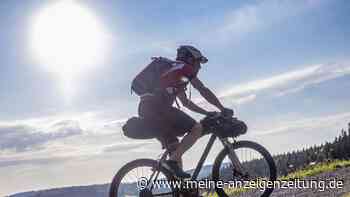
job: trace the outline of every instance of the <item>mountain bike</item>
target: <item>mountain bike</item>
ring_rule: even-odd
[[[183,180],[179,179],[162,166],[162,162],[166,160],[169,155],[169,150],[165,151],[158,160],[148,159],[139,159],[129,162],[120,169],[114,177],[110,186],[109,197],[139,196],[142,197],[165,196],[172,196],[176,197],[183,196],[199,196],[205,194],[209,196],[215,191],[221,197],[234,196],[238,196],[244,193],[250,196],[257,196],[268,197],[273,191],[273,187],[256,188],[252,187],[253,183],[257,186],[265,181],[275,181],[277,176],[275,163],[269,152],[262,146],[257,143],[250,141],[237,141],[236,138],[247,131],[246,125],[242,122],[233,117],[225,117],[218,112],[215,116],[208,116],[201,120],[204,129],[204,133],[211,135],[202,155],[189,180]],[[211,175],[201,180],[197,180],[198,176],[209,153],[217,138],[225,148],[218,154],[212,167]],[[195,183],[199,183],[199,181],[205,181],[206,187],[210,184],[210,188],[199,188]]]

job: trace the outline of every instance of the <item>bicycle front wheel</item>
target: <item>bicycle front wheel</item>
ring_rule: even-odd
[[[174,180],[173,176],[167,171],[164,168],[160,167],[157,161],[149,159],[139,159],[128,163],[121,168],[114,177],[112,182],[110,186],[109,197],[127,197],[131,196],[144,197],[163,196],[170,197],[177,197],[178,193],[176,189],[170,185],[160,184],[155,184],[158,180],[158,183],[166,183],[167,180]]]
[[[221,181],[225,184],[221,187],[216,187],[215,189],[219,197],[238,196],[268,197],[273,192],[273,187],[265,187],[267,182],[268,181],[276,181],[276,168],[274,160],[268,151],[262,146],[254,142],[248,141],[239,141],[232,144],[232,148],[236,155],[240,163],[243,168],[243,172],[238,171],[229,157],[229,149],[226,148],[220,152],[215,161],[213,166],[212,177],[215,182]]]

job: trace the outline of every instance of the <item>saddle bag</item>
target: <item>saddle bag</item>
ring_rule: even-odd
[[[155,130],[150,127],[144,119],[137,117],[131,117],[131,118],[127,120],[127,122],[123,125],[122,130],[124,135],[130,138],[135,139],[151,139],[156,137],[156,135]]]

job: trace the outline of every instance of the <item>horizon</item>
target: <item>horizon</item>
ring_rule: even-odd
[[[42,191],[46,192],[50,192],[52,190],[59,190],[63,189],[64,190],[74,188],[78,188],[83,187],[87,189],[91,189],[91,187],[99,187],[103,186],[103,187],[110,184],[110,182],[106,182],[108,183],[101,183],[85,185],[72,185],[60,187],[46,188],[42,190],[36,190],[21,192],[17,193],[9,194],[9,196],[16,195],[21,195],[25,193],[38,192],[42,192]],[[321,144],[317,144],[311,145],[308,148],[304,147],[300,149],[294,150],[289,151],[289,152],[278,153],[271,156],[276,157],[285,156],[289,154],[297,154],[300,152],[307,151],[307,149],[318,147],[319,148],[323,146],[327,143],[331,143],[333,142],[328,141]],[[199,174],[204,173],[204,177],[207,172],[203,171],[202,170],[212,166],[214,164],[210,163],[212,164],[204,164]],[[321,164],[325,164],[321,162],[319,163],[314,161],[313,161],[308,164],[309,165]],[[348,131],[344,130],[341,130],[349,134],[350,132],[350,122],[348,125]],[[340,134],[334,138],[333,143],[337,140],[335,139],[339,137],[342,135]],[[190,169],[188,169],[187,172],[193,171],[196,169],[194,168]],[[343,160],[339,160],[337,161],[341,161]],[[201,177],[201,175],[198,176]],[[107,190],[104,191],[107,192]]]
[[[5,0],[0,3],[1,26],[0,47],[0,172],[3,176],[0,180],[0,196],[22,192],[50,188],[108,183],[119,168],[127,162],[137,158],[155,158],[162,152],[160,143],[155,140],[132,140],[122,135],[121,126],[129,117],[137,114],[138,96],[130,94],[131,79],[156,55],[174,59],[178,45],[191,44],[199,48],[209,60],[199,72],[199,78],[216,94],[226,107],[233,108],[237,117],[246,122],[249,128],[247,134],[238,138],[252,140],[264,145],[273,155],[332,141],[350,122],[350,62],[349,58],[350,40],[349,11],[350,3],[346,1],[318,0],[294,1],[290,0],[204,1],[200,3],[179,1],[175,4],[162,1],[120,2],[113,1],[73,0],[51,1],[29,0],[25,2]],[[202,152],[209,136],[204,136],[184,156],[185,170],[191,169],[199,159],[198,152]],[[193,88],[192,100],[207,109],[214,110],[200,96]],[[222,146],[216,143],[206,162],[211,163]],[[203,117],[183,109],[198,120]]]

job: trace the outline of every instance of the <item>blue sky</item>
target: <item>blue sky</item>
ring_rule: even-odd
[[[120,126],[125,119],[136,113],[138,97],[130,95],[130,82],[135,74],[148,63],[151,56],[165,56],[171,58],[175,57],[176,47],[181,44],[195,44],[209,59],[209,63],[203,66],[199,76],[205,84],[218,94],[225,105],[234,108],[238,117],[249,124],[249,133],[241,138],[258,141],[275,154],[332,140],[350,120],[349,88],[350,84],[349,38],[350,28],[348,24],[350,3],[344,0],[292,0],[224,1],[152,1],[75,1],[76,5],[84,8],[97,20],[107,41],[108,49],[103,59],[92,68],[81,66],[71,78],[58,77],[69,64],[50,66],[36,60],[30,44],[34,17],[44,9],[57,2],[52,0],[48,1],[30,0],[25,2],[5,0],[0,2],[0,44],[0,172],[3,176],[0,180],[0,195],[29,190],[74,185],[82,185],[108,182],[116,170],[127,161],[141,157],[154,157],[159,154],[160,145],[155,140],[141,141],[130,140],[120,134]],[[184,158],[186,169],[198,160],[196,152],[202,149],[208,137],[204,137]],[[210,108],[195,92],[193,99],[201,105]],[[222,146],[218,144],[207,162],[210,163]],[[50,36],[61,37],[59,32]],[[104,169],[95,173],[94,168]],[[67,51],[72,43],[67,43]],[[194,115],[197,119],[202,117]]]

